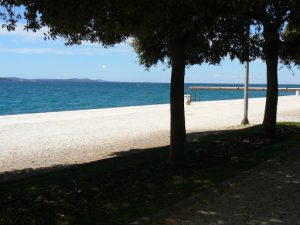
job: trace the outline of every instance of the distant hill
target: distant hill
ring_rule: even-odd
[[[91,83],[104,82],[108,82],[103,80],[100,79],[96,80],[94,80],[85,78],[87,79],[83,79],[74,78],[70,79],[26,79],[14,77],[0,77],[0,81],[11,82],[65,82],[82,83]]]

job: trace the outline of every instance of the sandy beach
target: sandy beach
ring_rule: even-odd
[[[0,116],[0,173],[28,168],[49,167],[55,165],[67,165],[93,161],[118,155],[115,152],[122,152],[134,149],[141,149],[169,144],[169,127],[170,123],[169,104],[159,105],[114,108],[59,112],[4,116]],[[243,100],[228,100],[224,101],[197,102],[186,107],[186,127],[188,133],[213,130],[228,129],[239,126],[243,115]],[[300,97],[295,96],[279,97],[278,116],[278,121],[300,121]],[[265,102],[264,98],[250,99],[249,106],[249,117],[251,124],[257,124],[262,122]]]

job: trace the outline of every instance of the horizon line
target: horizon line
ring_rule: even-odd
[[[55,80],[59,81],[60,80],[85,80],[105,82],[116,83],[144,83],[163,84],[170,84],[170,82],[165,82],[141,81],[113,81],[100,79],[82,78],[40,78],[31,78],[13,77],[4,77],[0,76],[0,80],[1,78],[8,79],[15,79],[32,80]],[[230,85],[237,84],[245,84],[242,82],[236,82],[238,83],[232,82],[231,83],[225,82],[185,82],[185,84],[226,84]],[[300,85],[300,83],[279,83],[279,85]],[[255,83],[248,83],[251,84],[255,84],[266,85],[266,83],[259,83],[253,82]]]

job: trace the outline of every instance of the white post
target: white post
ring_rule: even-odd
[[[296,96],[300,96],[300,90],[296,90]]]
[[[184,99],[185,105],[190,105],[191,103],[191,95],[190,94],[186,94],[185,96],[184,94]]]
[[[247,62],[246,65],[246,73],[245,77],[244,92],[244,117],[241,123],[243,125],[248,125],[250,123],[248,119],[248,101],[249,95],[248,91],[249,81],[249,62]]]

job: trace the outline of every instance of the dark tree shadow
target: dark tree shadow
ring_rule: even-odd
[[[93,162],[77,164],[65,165],[57,164],[59,165],[54,165],[50,167],[30,168],[23,168],[25,169],[11,171],[0,173],[0,183],[6,182],[12,180],[20,179],[47,173],[74,168],[77,168],[81,166],[87,167],[103,163],[105,164],[119,160],[114,157],[129,157],[133,154],[138,154],[137,158],[149,157],[150,154],[151,156],[160,150],[167,151],[169,147],[168,145],[154,148],[142,149],[130,149],[126,151],[117,151],[108,156],[113,158],[104,159],[93,161]],[[204,137],[206,136],[219,134],[223,133],[230,132],[230,130],[221,130],[216,131],[195,132],[187,134],[188,141],[191,141],[200,137]]]

